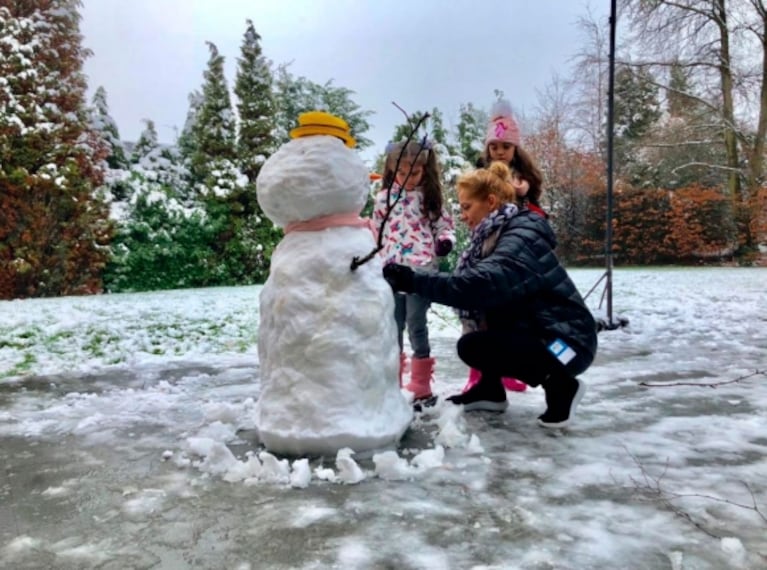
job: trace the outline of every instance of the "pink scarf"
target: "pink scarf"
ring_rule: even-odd
[[[346,213],[332,214],[311,219],[306,221],[292,222],[287,224],[284,231],[286,235],[294,231],[319,231],[334,227],[359,227],[368,228],[376,240],[377,236],[377,230],[373,222],[370,218],[360,218],[357,212],[348,212]]]

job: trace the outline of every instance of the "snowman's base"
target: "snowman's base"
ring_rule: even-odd
[[[359,456],[364,457],[383,451],[396,449],[406,430],[402,433],[389,435],[383,437],[379,436],[362,437],[357,434],[330,434],[313,437],[302,436],[298,438],[290,434],[282,434],[275,432],[259,431],[258,436],[261,443],[269,452],[280,456],[301,457],[335,457],[339,449],[350,448],[355,452],[355,457]]]

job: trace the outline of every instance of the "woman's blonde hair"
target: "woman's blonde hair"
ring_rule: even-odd
[[[480,200],[485,200],[492,194],[499,199],[500,204],[516,202],[516,193],[512,183],[512,173],[510,169],[504,162],[494,161],[485,169],[474,170],[459,177],[456,186],[458,192],[465,192],[467,197]]]

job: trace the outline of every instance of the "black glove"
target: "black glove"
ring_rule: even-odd
[[[394,263],[389,263],[383,267],[383,276],[395,292],[412,293],[414,288],[414,273],[412,269],[406,266]]]
[[[443,257],[447,255],[451,252],[453,248],[453,244],[450,240],[446,239],[442,239],[437,241],[435,248],[435,252],[438,257]]]

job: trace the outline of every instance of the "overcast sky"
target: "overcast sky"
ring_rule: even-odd
[[[380,151],[403,116],[390,102],[395,101],[410,112],[440,107],[449,125],[455,124],[460,103],[471,102],[486,109],[492,102],[494,89],[502,89],[518,112],[531,114],[536,106],[536,91],[545,88],[555,74],[565,75],[582,39],[576,25],[577,18],[589,12],[603,18],[609,11],[609,0],[123,0],[84,0],[81,28],[85,45],[95,53],[85,64],[90,96],[99,85],[106,88],[111,113],[124,140],[136,140],[143,127],[142,118],[154,119],[161,141],[173,142],[176,128],[182,128],[188,107],[187,94],[202,86],[202,76],[209,54],[205,41],[214,42],[225,59],[227,80],[232,88],[246,19],[251,18],[262,39],[263,54],[275,63],[293,62],[289,70],[321,84],[332,78],[336,85],[353,89],[356,103],[375,112],[371,120],[371,130],[368,134]]]

